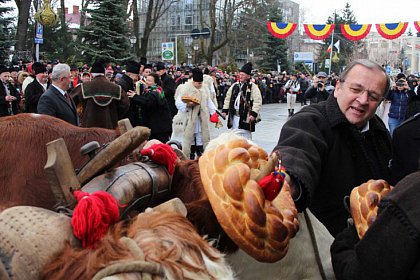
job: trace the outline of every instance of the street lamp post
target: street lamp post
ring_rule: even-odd
[[[193,49],[194,47],[194,57],[195,65],[197,65],[198,58],[197,56],[199,55],[197,55],[199,47],[199,46],[198,44],[194,44]]]
[[[132,36],[128,39],[130,39],[131,47],[132,48],[134,48],[134,52],[136,50],[135,45],[137,41],[137,38],[134,36]]]

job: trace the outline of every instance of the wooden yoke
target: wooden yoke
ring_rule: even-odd
[[[89,161],[79,173],[77,177],[81,185],[83,185],[93,178],[95,176],[112,167],[131,153],[135,149],[141,144],[149,138],[150,134],[150,128],[137,126],[123,134],[116,139],[112,142],[105,148],[98,153],[93,159]]]
[[[120,136],[121,135],[125,133],[134,128],[128,118],[126,118],[118,121],[118,131],[120,132]],[[129,156],[130,160],[131,160],[135,161],[138,154],[141,149],[142,151],[143,145],[142,143],[139,147],[132,151],[132,152]]]
[[[126,119],[119,120],[118,123],[118,129],[121,135],[134,128],[129,120],[130,119],[124,118]]]
[[[71,193],[75,190],[80,189],[80,184],[77,178],[65,143],[62,137],[58,139],[47,143],[47,153],[48,155],[47,162],[44,168],[52,191],[57,201],[61,205],[65,205],[73,209],[77,201],[76,200]]]

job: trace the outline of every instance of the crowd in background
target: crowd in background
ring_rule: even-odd
[[[319,72],[315,75],[301,72],[295,73],[280,72],[262,73],[254,69],[252,73],[251,81],[257,85],[261,93],[263,104],[278,103],[288,103],[289,116],[293,115],[297,102],[302,106],[326,100],[329,95],[333,94],[335,85],[338,77],[335,73],[328,75],[324,72]],[[21,61],[16,65],[9,67],[1,66],[0,73],[3,85],[0,89],[0,116],[5,116],[25,112],[37,113],[37,103],[42,93],[50,87],[52,70],[59,61],[49,62],[22,63]],[[392,84],[390,92],[384,102],[390,103],[388,119],[388,125],[391,133],[401,122],[420,111],[419,91],[417,77],[413,75],[406,76],[401,73],[391,79]],[[164,71],[166,83],[171,80],[169,88],[164,88],[166,92],[173,95],[177,87],[190,79],[192,75],[192,68],[184,64],[179,67],[171,66],[165,67],[163,63],[148,64],[144,58],[139,64],[139,73],[133,73],[139,77],[134,79],[135,83],[139,81],[145,82],[148,75],[153,72]],[[200,65],[199,67],[205,75],[210,76],[213,80],[213,92],[215,96],[214,102],[217,108],[221,110],[228,90],[234,83],[239,81],[239,72],[227,72],[215,67]],[[91,65],[85,64],[81,66],[71,65],[71,79],[70,86],[67,92],[69,93],[80,84],[92,81]],[[125,85],[124,78],[127,72],[127,65],[111,64],[105,64],[104,78],[113,83]],[[177,113],[174,103],[169,102],[172,117]],[[138,124],[136,120],[130,118],[134,125]],[[130,91],[126,87],[122,86],[125,91]],[[127,114],[133,114],[132,109]],[[33,83],[35,79],[40,83]]]

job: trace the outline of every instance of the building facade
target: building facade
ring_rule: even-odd
[[[416,36],[409,36],[405,34],[396,39],[390,40],[384,38],[378,33],[372,32],[366,37],[365,42],[368,53],[368,58],[380,64],[380,65],[389,66],[391,70],[395,69],[394,73],[398,72],[398,68],[407,74],[416,74],[420,72],[420,37]]]
[[[171,5],[168,10],[159,20],[155,28],[149,38],[147,58],[152,61],[161,59],[161,44],[164,42],[175,42],[177,37],[178,47],[183,49],[183,56],[178,58],[178,63],[185,62],[189,64],[201,63],[199,56],[201,45],[189,35],[195,29],[202,31],[203,28],[209,27],[210,17],[209,19],[210,0],[179,0]],[[279,5],[283,10],[283,17],[285,22],[299,22],[299,5],[293,1],[287,0],[278,0]],[[148,4],[148,0],[140,0],[138,9],[140,21],[140,37],[142,37],[145,24]],[[299,49],[299,34],[289,36],[288,40],[289,49],[289,59],[293,60],[293,53]],[[216,5],[216,19],[218,22],[218,32],[222,32],[223,26],[223,9],[224,1],[219,0]],[[232,50],[231,55],[240,65],[244,57],[239,57],[242,52],[249,58],[253,55],[252,50],[247,49],[245,45],[243,51]],[[219,50],[214,54],[212,64],[215,65],[225,62],[223,57],[226,52]],[[216,34],[216,45],[221,39],[221,35]],[[207,40],[203,40],[204,47],[207,47]],[[167,0],[163,4],[168,5],[171,1]],[[200,9],[200,2],[203,4],[201,11]],[[235,22],[231,28],[235,29]],[[202,16],[202,22],[200,22],[200,16]],[[239,14],[239,11],[234,12]]]

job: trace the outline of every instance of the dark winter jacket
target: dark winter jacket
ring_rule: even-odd
[[[405,117],[406,120],[410,118],[418,113],[420,113],[420,92],[416,93],[418,94],[414,94],[414,93],[409,97]]]
[[[176,86],[174,81],[170,76],[165,73],[161,77],[162,88],[163,88],[167,102],[168,103],[171,114],[171,120],[176,115],[178,110],[175,105],[175,99],[174,95],[175,95]]]
[[[306,91],[304,94],[305,94],[305,99],[307,99],[311,100],[311,103],[317,103],[325,100],[328,99],[328,98],[330,94],[326,91],[325,86],[324,85],[324,89],[321,91],[317,90],[319,89],[312,86],[310,86]]]
[[[337,236],[331,248],[332,263],[337,280],[409,280],[420,279],[420,206],[418,202],[420,198],[420,172],[418,171],[406,177],[397,184],[391,193],[380,201],[377,220],[372,224],[360,242],[354,227],[348,228]]]
[[[405,115],[407,110],[408,100],[410,96],[409,92],[406,90],[402,91],[396,90],[391,90],[387,96],[386,99],[392,102],[391,103],[389,110],[388,117],[396,119],[403,120],[405,119]]]
[[[154,86],[156,87],[150,87],[146,89],[144,95],[135,95],[131,100],[131,102],[141,106],[142,113],[143,117],[144,126],[151,128],[151,134],[150,139],[154,139],[156,135],[166,134],[170,137],[172,130],[172,119],[170,110],[166,99],[165,98],[166,93],[162,92],[162,88]]]
[[[369,130],[364,134],[360,133],[359,129],[348,121],[340,109],[335,96],[330,96],[327,101],[305,107],[286,122],[281,131],[279,142],[275,149],[279,151],[282,162],[288,173],[300,183],[302,190],[302,196],[296,203],[299,211],[309,207],[312,212],[327,228],[333,236],[342,231],[346,226],[348,214],[343,205],[343,198],[349,194],[353,188],[371,179],[382,179],[389,180],[388,164],[391,157],[391,141],[389,133],[382,121],[375,115],[369,122]]]
[[[141,107],[137,104],[133,102],[130,102],[130,106],[127,114],[130,121],[133,127],[138,126],[143,126],[144,124],[142,118],[142,116]],[[133,91],[137,91],[136,90],[135,84],[132,78],[125,74],[123,74],[121,78],[118,81],[118,83],[125,92]]]
[[[29,83],[25,90],[25,112],[28,113],[37,113],[37,107],[39,100],[41,96],[45,91],[45,88],[40,84],[36,78],[30,83]]]
[[[393,154],[391,164],[391,171],[392,179],[390,183],[393,185],[407,175],[419,169],[420,147],[420,113],[405,121],[394,130],[392,138]]]

